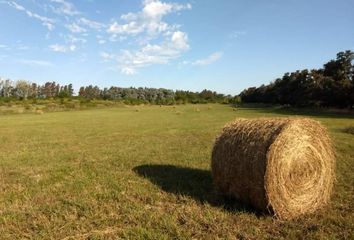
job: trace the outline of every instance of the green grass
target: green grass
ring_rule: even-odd
[[[28,114],[4,115],[0,117],[0,239],[217,239],[354,239],[354,137],[342,130],[354,125],[354,117],[343,115],[305,113],[319,120],[330,129],[337,151],[337,180],[331,205],[317,213],[290,221],[282,221],[255,213],[251,208],[223,198],[214,192],[209,168],[212,144],[216,135],[225,123],[237,117],[284,116],[304,113],[279,111],[272,109],[241,108],[236,111],[225,105],[187,105],[174,107],[144,106],[97,109],[81,111],[46,113],[42,115]]]

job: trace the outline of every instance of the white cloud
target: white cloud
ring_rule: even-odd
[[[113,60],[117,58],[114,54],[109,53],[105,52],[101,52],[100,55],[101,59],[102,57],[104,61]]]
[[[18,61],[19,63],[34,67],[49,67],[54,65],[50,62],[42,60],[25,59],[23,59]]]
[[[129,12],[129,13],[121,15],[121,19],[123,20],[130,21],[134,21],[138,19],[138,15],[134,13]]]
[[[73,33],[83,33],[87,32],[87,29],[84,28],[75,23],[71,23],[73,24],[68,24],[67,23],[66,28],[69,30]]]
[[[107,30],[109,33],[120,34],[136,34],[140,33],[144,31],[144,26],[141,25],[134,21],[121,25],[116,22],[109,26],[109,29]]]
[[[136,69],[128,67],[123,67],[121,70],[122,73],[128,75],[133,75],[137,73]]]
[[[149,18],[160,18],[168,13],[172,11],[173,5],[159,1],[145,1],[145,5],[143,9],[143,14]]]
[[[122,73],[129,74],[135,74],[140,69],[155,64],[169,64],[172,60],[181,56],[181,54],[189,49],[188,34],[180,30],[181,26],[166,21],[165,17],[173,13],[178,13],[183,10],[187,10],[192,8],[191,4],[184,4],[169,2],[164,2],[164,0],[142,0],[142,5],[139,11],[121,15],[119,20],[110,22],[110,24],[106,24],[84,17],[83,13],[76,9],[73,3],[68,0],[49,0],[49,5],[43,4],[44,11],[50,10],[58,15],[55,20],[42,16],[28,10],[14,1],[1,1],[16,9],[25,13],[30,17],[38,20],[50,30],[54,30],[54,23],[66,29],[63,33],[50,32],[46,36],[47,40],[53,39],[56,35],[60,37],[62,41],[49,43],[48,47],[51,51],[65,53],[76,51],[84,47],[89,35],[101,34],[96,36],[97,40],[96,44],[100,45],[104,44],[108,41],[119,41],[130,40],[127,49],[121,49],[113,54],[101,51],[100,55],[104,60],[114,62]],[[103,28],[107,33],[102,32]]]
[[[49,5],[49,8],[66,20],[62,21],[59,19],[55,21],[52,19],[38,14],[28,10],[23,6],[19,4],[15,1],[0,0],[0,3],[4,3],[16,9],[16,10],[24,12],[28,17],[33,18],[39,20],[42,24],[44,26],[50,31],[55,29],[55,23],[63,25],[66,28],[73,33],[86,33],[90,29],[100,31],[108,26],[107,25],[81,16],[82,13],[76,9],[74,5],[70,2],[65,0],[50,0],[50,2],[55,4]],[[47,11],[48,6],[46,5],[41,6]],[[47,33],[46,38],[49,39],[49,35]]]
[[[50,1],[59,5],[59,7],[53,7],[52,5],[52,10],[56,13],[60,15],[66,15],[71,16],[80,15],[81,13],[82,12],[77,11],[72,3],[68,2],[64,0],[50,0]]]
[[[159,0],[144,0],[143,3],[143,7],[142,11],[135,13],[131,13],[121,15],[121,19],[128,23],[121,24],[117,22],[114,22],[108,27],[107,32],[113,34],[118,34],[135,35],[146,32],[150,37],[169,30],[174,30],[176,26],[171,26],[161,20],[163,17],[170,13],[192,8],[191,4],[186,4],[168,3],[162,2]]]
[[[37,14],[32,12],[28,10],[24,7],[23,6],[18,4],[14,1],[8,1],[4,2],[6,3],[10,6],[20,11],[21,11],[25,12],[28,17],[33,18],[39,20],[42,24],[43,26],[47,27],[50,31],[54,29],[54,20]]]
[[[61,52],[63,53],[71,51],[75,51],[76,49],[76,45],[72,44],[73,45],[66,45],[52,44],[54,45],[50,45],[49,47],[52,51],[57,52]]]
[[[77,49],[82,47],[83,46],[87,43],[87,40],[84,38],[69,34],[61,34],[59,35],[63,38],[64,42],[63,44],[55,44],[49,45],[50,50],[54,51],[55,52],[59,52],[63,53],[76,51]]]
[[[154,18],[154,19],[163,17],[165,15],[174,11],[176,12],[179,11],[186,9],[190,9],[192,8],[191,4],[186,4],[186,5],[174,3],[165,3],[158,0],[145,0],[144,3],[143,13],[146,17],[150,18]]]
[[[137,73],[138,69],[149,66],[155,64],[167,64],[172,60],[180,56],[182,52],[189,49],[188,40],[187,34],[179,31],[173,33],[171,37],[167,39],[160,45],[156,44],[147,44],[137,51],[122,50],[120,55],[116,56],[111,54],[104,54],[100,56],[107,60],[116,60],[120,69],[122,73],[130,75]]]
[[[41,24],[49,29],[47,30],[53,30],[54,28],[54,20],[50,19],[46,17],[41,16],[35,13],[29,12],[31,11],[26,11],[27,15],[30,17],[40,20],[43,23]]]
[[[174,46],[176,49],[185,50],[189,49],[188,41],[188,37],[186,33],[179,31],[172,33],[171,41]]]
[[[67,51],[67,47],[63,45],[53,44],[54,45],[50,45],[49,47],[52,51],[59,52],[65,52]]]
[[[75,51],[76,50],[76,46],[74,45],[70,45],[69,48],[70,51]]]
[[[112,42],[115,42],[119,41],[119,42],[123,41],[127,39],[127,36],[119,36],[116,34],[114,34],[110,36],[108,40]]]
[[[197,61],[192,62],[192,65],[201,66],[209,65],[217,61],[222,57],[223,53],[221,52],[217,52],[213,53],[209,56],[203,59],[195,60]]]
[[[16,9],[20,11],[26,11],[26,9],[21,5],[20,5],[13,1],[5,1],[5,3],[6,3],[10,6],[15,8]]]
[[[110,60],[117,62],[119,68],[122,73],[130,75],[137,73],[138,69],[155,64],[167,64],[172,60],[178,58],[182,53],[190,48],[188,42],[188,37],[187,33],[177,30],[181,27],[175,24],[170,25],[162,20],[166,15],[183,10],[192,8],[191,4],[166,3],[159,0],[144,0],[142,10],[135,13],[129,13],[121,15],[120,19],[126,22],[122,23],[114,22],[108,27],[107,32],[111,34],[110,41],[115,41],[119,38],[121,40],[131,36],[135,36],[139,35],[135,42],[139,47],[135,50],[130,49],[121,50],[120,54],[114,55],[101,53],[101,57],[106,61]],[[152,43],[152,40],[159,40],[161,43]]]
[[[106,27],[106,25],[92,20],[90,20],[86,18],[80,18],[79,21],[79,23],[93,29],[99,30]]]
[[[87,40],[83,38],[72,36],[74,35],[67,35],[66,42],[71,43],[81,43],[83,44],[87,42]]]

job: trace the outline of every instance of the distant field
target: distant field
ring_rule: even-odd
[[[354,126],[354,117],[349,115],[317,114],[306,113],[319,120],[330,129],[337,151],[337,180],[331,206],[314,214],[290,221],[281,221],[268,216],[261,216],[245,206],[225,200],[214,192],[209,170],[211,151],[214,139],[225,123],[237,117],[285,116],[302,113],[271,109],[241,108],[236,111],[225,105],[186,105],[182,106],[147,106],[123,107],[37,114],[0,115],[0,239],[217,239],[354,239],[354,135],[344,130]]]

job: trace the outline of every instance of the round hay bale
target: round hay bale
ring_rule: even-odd
[[[331,141],[325,128],[317,121],[304,118],[261,118],[259,119],[238,119],[226,126],[217,138],[213,149],[211,166],[214,183],[219,191],[251,205],[258,210],[269,212],[282,219],[290,219],[306,213],[310,213],[323,206],[329,201],[335,176],[335,156]]]

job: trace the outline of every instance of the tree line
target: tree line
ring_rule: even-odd
[[[21,100],[26,100],[29,98],[45,98],[68,97],[72,97],[74,93],[73,86],[72,84],[61,86],[54,82],[48,82],[42,85],[23,80],[13,81],[9,79],[4,79],[0,78],[0,97],[3,98],[9,98],[9,99],[13,98]]]
[[[87,101],[95,99],[102,100],[122,101],[127,104],[139,104],[144,103],[169,105],[174,104],[197,103],[260,103],[288,105],[299,107],[309,106],[322,107],[327,107],[354,108],[354,52],[348,50],[343,52],[338,53],[336,59],[330,61],[324,64],[322,68],[310,70],[306,69],[284,74],[281,78],[279,78],[267,85],[262,85],[259,87],[251,87],[243,91],[237,96],[225,95],[206,89],[200,92],[196,92],[179,90],[174,91],[162,88],[125,88],[113,86],[109,88],[102,88],[92,85],[80,87],[76,96],[74,92],[73,84],[61,85],[55,82],[47,82],[44,84],[38,84],[23,80],[14,81],[0,78],[0,101],[15,99],[14,100],[40,99],[63,98],[78,98]]]
[[[244,90],[240,95],[242,102],[251,103],[262,103],[279,104],[300,107],[308,106],[327,107],[354,108],[354,67],[353,63],[354,57],[354,52],[348,50],[343,52],[339,52],[335,60],[331,60],[323,65],[323,68],[310,70],[306,69],[284,74],[281,78],[279,78],[267,85],[262,85],[259,87],[252,87]]]
[[[23,80],[13,81],[9,79],[0,79],[0,99],[11,100],[45,99],[58,98],[77,98],[89,101],[94,99],[103,100],[121,101],[127,104],[139,104],[144,103],[169,105],[174,104],[197,103],[228,103],[232,102],[234,98],[229,95],[219,94],[214,91],[206,90],[199,92],[186,91],[180,90],[175,91],[162,88],[125,88],[113,86],[109,88],[102,88],[92,85],[80,87],[77,95],[74,95],[73,84],[61,85],[55,82],[47,82],[44,84],[38,84]]]

